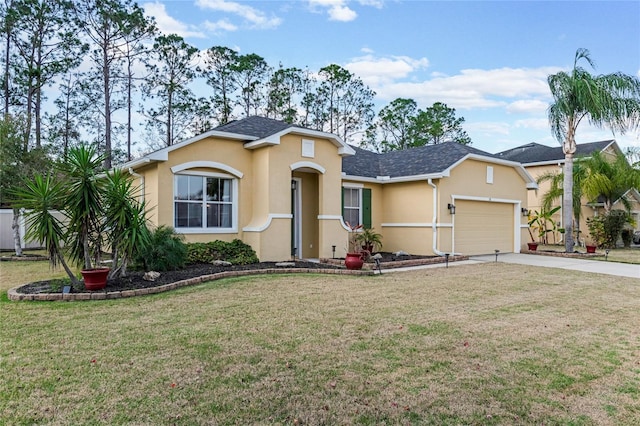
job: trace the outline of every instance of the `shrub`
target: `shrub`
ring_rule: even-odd
[[[597,246],[605,248],[615,248],[618,240],[625,225],[629,220],[628,214],[624,211],[620,210],[614,210],[602,215],[587,219],[587,222],[591,236]]]
[[[202,263],[210,263],[216,260],[222,260],[227,261],[233,264],[250,264],[260,262],[255,252],[250,246],[238,239],[236,239],[231,242],[227,242],[218,240],[206,243],[187,243],[187,263],[191,264]]]
[[[621,237],[625,248],[629,248],[631,245],[632,240],[633,236],[633,230],[631,229],[626,228],[621,231]]]
[[[144,250],[137,254],[136,260],[136,264],[142,265],[145,271],[162,271],[175,270],[184,267],[187,257],[187,247],[183,241],[184,237],[176,233],[172,227],[163,225],[150,232],[150,243]]]

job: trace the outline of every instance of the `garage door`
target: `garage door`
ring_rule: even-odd
[[[497,248],[501,252],[514,252],[514,204],[475,201],[455,200],[456,209],[454,221],[454,230],[455,252],[469,255],[494,253]]]

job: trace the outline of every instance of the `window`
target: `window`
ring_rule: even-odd
[[[235,180],[227,178],[189,175],[176,175],[174,199],[175,208],[174,215],[175,228],[231,229],[235,227],[234,220],[234,188]]]
[[[365,188],[361,188],[343,187],[343,220],[352,226],[356,226],[361,224],[366,228],[371,228],[371,189]]]

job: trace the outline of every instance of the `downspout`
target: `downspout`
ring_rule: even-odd
[[[141,191],[140,196],[140,202],[144,202],[145,188],[145,180],[144,176],[137,173],[133,170],[134,169],[130,167],[129,166],[128,171],[130,175],[140,179],[141,183],[140,190]]]
[[[428,183],[433,189],[432,193],[433,195],[433,206],[432,229],[433,234],[432,239],[433,244],[432,245],[432,250],[436,255],[441,256],[445,256],[445,253],[437,249],[437,211],[438,213],[437,204],[437,186],[433,182],[431,178],[428,178]]]

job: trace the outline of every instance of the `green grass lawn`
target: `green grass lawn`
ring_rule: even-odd
[[[218,281],[148,297],[92,302],[8,302],[3,296],[0,303],[0,424],[496,424],[640,424],[640,280],[561,270],[489,263],[362,277],[311,275],[262,276]]]

